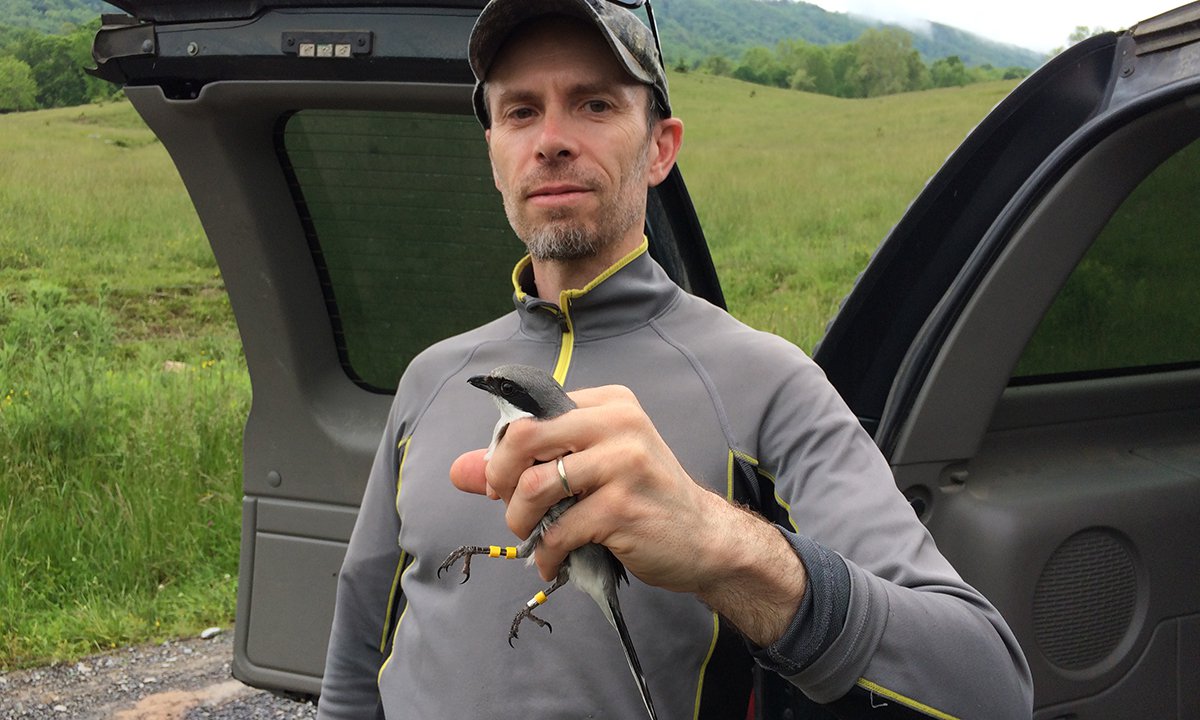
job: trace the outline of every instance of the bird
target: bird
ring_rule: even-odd
[[[552,625],[532,613],[554,592],[569,582],[585,592],[595,601],[610,624],[617,632],[629,667],[636,682],[649,719],[658,720],[647,682],[620,607],[617,590],[620,583],[628,583],[628,575],[621,561],[604,545],[589,543],[568,553],[552,585],[534,596],[516,616],[511,625],[508,642],[512,647],[522,621],[528,619],[552,632]],[[470,377],[468,383],[489,393],[501,413],[484,459],[489,459],[504,436],[510,423],[521,418],[549,420],[575,409],[576,405],[552,376],[543,370],[527,365],[510,364],[497,367],[487,374]],[[438,577],[461,559],[464,584],[470,577],[470,560],[476,555],[514,559],[521,558],[532,564],[533,554],[547,529],[579,499],[570,491],[560,457],[557,466],[567,497],[552,506],[541,519],[528,538],[515,547],[484,546],[463,546],[452,552],[437,570]]]

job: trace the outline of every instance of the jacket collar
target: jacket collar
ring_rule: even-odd
[[[642,326],[666,310],[682,291],[648,253],[648,242],[644,239],[640,246],[615,263],[581,289],[563,291],[557,304],[537,297],[531,261],[528,255],[519,261],[513,271],[514,301],[523,331],[531,337],[557,340],[563,332],[573,332],[578,341],[606,337],[627,332]]]

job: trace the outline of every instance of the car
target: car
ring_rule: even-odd
[[[1200,319],[1200,202],[1200,2],[1074,45],[1028,77],[978,125],[926,185],[868,263],[812,354],[886,455],[897,483],[946,556],[1007,618],[1033,669],[1036,718],[1200,718]],[[495,198],[485,145],[473,114],[465,41],[484,0],[111,0],[129,16],[106,16],[94,46],[98,74],[118,84],[173,157],[211,242],[239,325],[254,396],[244,435],[243,527],[233,675],[252,685],[297,694],[319,694],[338,573],[397,379],[410,359],[427,345],[508,311],[509,279],[492,271],[523,254]],[[683,289],[723,306],[720,283],[678,168],[651,194],[647,230],[651,252]],[[762,717],[784,717],[796,699],[765,681],[755,711]]]

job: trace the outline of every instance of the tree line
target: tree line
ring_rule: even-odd
[[[1024,78],[1031,70],[1021,67],[997,68],[987,65],[968,68],[958,56],[949,56],[927,64],[913,47],[911,34],[898,28],[870,28],[853,42],[829,45],[817,45],[797,39],[781,40],[774,49],[759,45],[746,49],[739,61],[715,54],[693,64],[678,63],[675,71],[696,70],[759,84],[849,98],[864,98],[933,88],[959,86],[988,80]]]
[[[781,40],[774,49],[763,46],[750,47],[736,60],[716,54],[690,64],[680,61],[674,69],[681,72],[694,70],[736,78],[748,82],[848,98],[871,97],[932,88],[958,86],[988,80],[1022,78],[1030,71],[1021,67],[995,68],[989,65],[968,68],[958,56],[945,57],[926,64],[912,44],[912,35],[898,28],[869,28],[854,42],[822,46],[797,39]],[[0,26],[0,113],[36,109],[78,105],[115,96],[118,88],[85,73],[84,68],[92,65],[91,44],[100,24],[98,19],[61,34],[48,34],[29,29]]]
[[[49,34],[30,29],[0,26],[0,113],[27,110],[78,105],[113,97],[119,89],[107,82],[87,74],[83,68],[95,65],[91,53],[92,41],[101,24],[98,19],[58,34]]]

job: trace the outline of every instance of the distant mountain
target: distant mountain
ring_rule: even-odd
[[[888,25],[848,14],[830,12],[810,3],[787,0],[652,0],[665,54],[670,63],[695,61],[714,54],[737,58],[747,48],[759,45],[773,48],[781,39],[799,39],[818,45],[852,42],[868,28]],[[946,25],[930,23],[924,31],[903,28],[913,35],[913,45],[927,62],[956,54],[966,65],[1018,66],[1032,69],[1041,65],[1045,58],[1042,54],[1012,45],[998,43]]]
[[[830,12],[809,3],[786,0],[652,0],[666,56],[672,64],[680,60],[692,63],[714,53],[737,59],[747,48],[758,45],[773,47],[782,39],[801,39],[814,44],[835,44],[853,41],[866,29],[883,24],[847,14]],[[1019,66],[1033,69],[1043,63],[1043,56],[1033,51],[991,41],[955,28],[934,23],[928,26],[928,32],[913,32],[914,47],[929,61],[956,54],[966,65]],[[100,0],[0,0],[0,25],[32,28],[44,32],[58,32],[94,19],[104,12],[116,12],[115,8]]]
[[[98,18],[101,13],[118,12],[115,8],[100,0],[0,0],[0,23],[11,27],[32,29],[45,33],[58,33],[67,32],[78,26]]]

